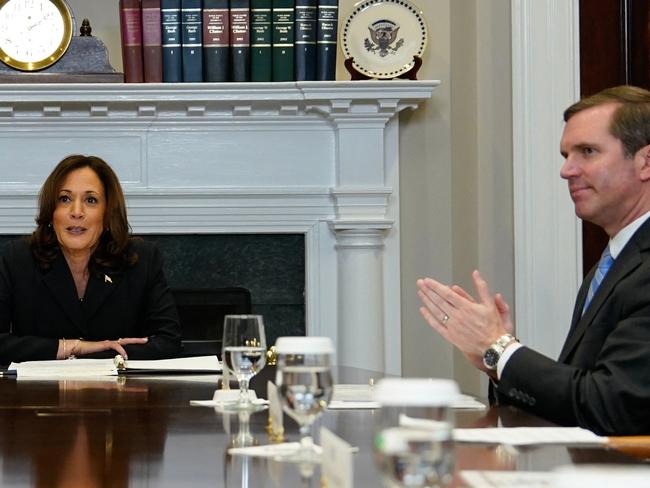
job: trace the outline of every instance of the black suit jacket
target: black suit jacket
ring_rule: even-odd
[[[571,327],[558,361],[554,361],[526,347],[521,348],[513,354],[504,369],[497,390],[499,401],[516,405],[562,425],[578,425],[604,435],[650,434],[650,219],[639,228],[620,253],[602,282],[584,315],[580,315],[595,268],[586,277],[577,296]]]
[[[27,240],[11,242],[0,263],[0,365],[15,361],[56,359],[59,338],[82,338],[90,341],[134,337],[149,337],[148,344],[125,346],[125,350],[131,359],[152,359],[176,356],[180,349],[180,326],[174,302],[163,274],[161,257],[156,247],[144,241],[133,240],[132,245],[139,258],[136,264],[121,271],[101,270],[99,274],[91,274],[83,301],[79,301],[71,272],[63,255],[59,254],[49,270],[42,270],[34,260]],[[111,357],[117,353],[112,350],[94,355],[92,357]]]

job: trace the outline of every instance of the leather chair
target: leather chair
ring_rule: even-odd
[[[175,300],[182,330],[182,357],[221,354],[224,316],[230,314],[246,314],[251,313],[251,295],[248,289],[241,287],[225,287],[223,288],[199,289],[176,288],[171,290]]]

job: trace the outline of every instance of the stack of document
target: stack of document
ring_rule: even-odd
[[[328,409],[376,409],[380,407],[380,404],[374,400],[373,390],[373,386],[366,384],[334,384],[332,397],[328,405]],[[451,406],[454,409],[475,409],[482,410],[488,407],[470,395],[460,394]]]
[[[558,488],[599,487],[604,486],[632,488],[650,488],[650,467],[641,465],[634,466],[607,464],[601,465],[575,465],[561,466],[551,471],[482,471],[462,470],[460,475],[470,488]]]
[[[53,379],[69,377],[79,378],[84,377],[111,376],[126,374],[136,375],[141,374],[183,374],[216,373],[221,371],[221,364],[216,356],[204,356],[172,359],[154,360],[125,360],[119,355],[112,359],[81,359],[38,361],[32,361],[10,364],[8,372],[15,372],[18,378],[34,378]]]
[[[578,427],[499,427],[495,428],[454,428],[454,440],[458,442],[501,444],[516,446],[547,444],[601,444],[607,442],[607,437],[599,436],[588,430]]]

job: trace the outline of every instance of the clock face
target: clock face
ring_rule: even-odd
[[[25,70],[34,70],[41,69],[54,63],[64,54],[69,44],[72,33],[72,24],[70,11],[62,0],[0,0],[0,59],[12,67]]]

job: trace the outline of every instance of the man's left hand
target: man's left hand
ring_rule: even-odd
[[[485,371],[482,361],[483,353],[502,335],[512,331],[513,325],[510,318],[508,306],[500,295],[494,297],[490,291],[487,283],[481,276],[478,271],[473,271],[472,276],[478,297],[478,302],[474,299],[460,287],[450,287],[430,278],[418,279],[418,295],[424,306],[419,310],[429,325],[453,345],[457,347],[474,365]]]

